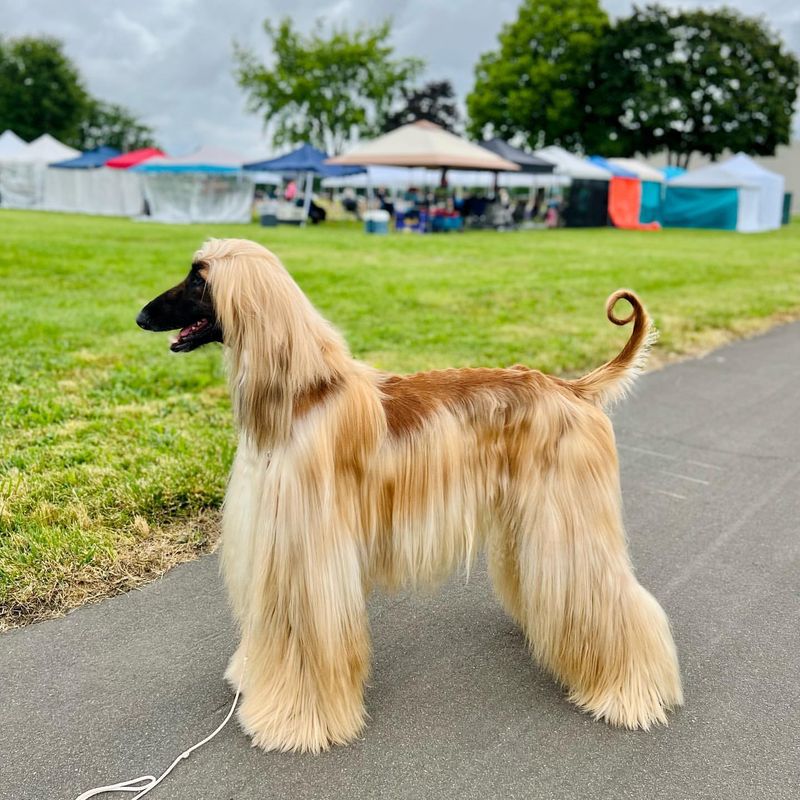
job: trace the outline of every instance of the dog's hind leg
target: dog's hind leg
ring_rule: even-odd
[[[550,460],[540,464],[534,484],[523,485],[524,477],[518,476],[516,508],[521,511],[516,522],[523,626],[536,658],[568,688],[570,700],[593,715],[617,726],[646,729],[655,723],[666,723],[666,710],[683,703],[675,648],[666,616],[657,601],[637,582],[629,561],[621,519],[618,469],[611,425],[600,411],[578,418],[560,438]]]

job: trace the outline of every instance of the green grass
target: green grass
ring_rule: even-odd
[[[623,285],[639,291],[661,330],[660,357],[692,351],[765,326],[769,320],[800,315],[800,223],[763,236],[695,231],[648,233],[595,230],[477,233],[432,237],[368,237],[352,226],[266,229],[250,226],[164,226],[106,219],[0,211],[0,370],[0,625],[65,607],[91,595],[130,585],[130,580],[203,547],[206,538],[194,515],[219,506],[235,443],[219,348],[213,346],[184,357],[168,353],[166,335],[144,334],[133,321],[142,304],[183,277],[193,252],[207,236],[248,236],[275,250],[314,302],[344,331],[356,356],[387,370],[404,371],[459,365],[504,365],[521,362],[552,372],[573,373],[604,361],[618,350],[627,334],[606,323],[602,310],[607,293]]]

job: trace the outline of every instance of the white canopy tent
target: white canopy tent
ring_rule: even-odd
[[[48,164],[79,156],[79,151],[65,145],[48,134],[44,134],[24,147],[0,158],[0,201],[4,207],[23,208],[41,208],[43,203],[45,173]]]
[[[609,181],[612,176],[611,172],[567,151],[559,146],[553,145],[534,151],[534,155],[555,165],[555,173],[572,179]]]
[[[739,153],[723,163],[727,169],[758,185],[759,193],[758,221],[760,230],[770,230],[780,228],[782,223],[783,207],[783,201],[785,189],[785,176],[770,171],[760,166],[752,159],[744,153]]]
[[[760,232],[780,228],[781,222],[784,187],[784,177],[760,167],[744,154],[739,154],[723,162],[711,164],[676,177],[668,183],[668,201],[670,189],[735,189],[737,193],[736,230],[742,232]]]
[[[91,169],[69,169],[48,167],[44,177],[44,190],[42,207],[46,210],[63,212],[113,216],[138,216],[144,212],[144,197],[142,185],[142,176],[130,170],[102,167]]]
[[[150,216],[154,221],[191,223],[200,222],[221,222],[246,223],[251,221],[255,184],[241,169],[246,158],[237,153],[214,147],[202,147],[195,151],[180,157],[155,157],[132,169],[142,174],[144,192],[150,211]]]
[[[5,130],[0,136],[0,160],[7,156],[11,156],[22,151],[27,146],[27,142],[18,136],[12,130]]]

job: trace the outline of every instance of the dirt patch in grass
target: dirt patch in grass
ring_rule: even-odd
[[[90,563],[78,566],[72,565],[62,570],[47,592],[42,594],[40,583],[31,585],[29,594],[21,589],[10,604],[0,606],[0,631],[62,616],[75,608],[126,592],[158,579],[171,568],[214,550],[219,539],[221,516],[220,511],[208,509],[168,526],[151,528],[142,517],[135,518],[134,525],[137,536],[128,544],[120,545],[114,556],[101,555]]]

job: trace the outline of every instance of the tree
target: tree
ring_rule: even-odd
[[[87,150],[103,146],[113,147],[122,151],[127,151],[145,147],[156,147],[152,129],[139,121],[130,111],[121,105],[111,104],[96,100],[89,101],[87,112],[80,125],[81,149]]]
[[[530,147],[558,144],[572,148],[591,148],[594,143],[587,140],[583,130],[587,115],[587,93],[595,51],[608,27],[608,18],[597,0],[523,0],[516,20],[504,26],[499,36],[499,50],[482,54],[475,68],[475,86],[467,98],[470,134],[476,138],[493,135],[508,139],[519,135]]]
[[[388,115],[383,126],[384,132],[418,120],[427,120],[453,132],[460,125],[460,116],[455,100],[455,94],[452,84],[448,79],[443,81],[431,81],[418,88],[403,88],[402,93],[401,107]]]
[[[592,103],[598,125],[614,131],[615,149],[625,155],[636,151],[646,154],[666,150],[672,163],[686,166],[695,151],[715,158],[726,149],[771,156],[779,144],[788,143],[798,87],[798,62],[761,20],[745,17],[727,8],[713,11],[673,11],[656,5],[635,9],[630,17],[618,21],[597,53]]]
[[[79,127],[86,110],[89,98],[76,68],[63,52],[61,43],[51,38],[25,37],[13,40],[0,41],[0,130],[9,128],[26,140],[31,140],[44,133],[48,133],[70,144],[79,143]]]
[[[387,114],[403,87],[416,77],[423,64],[417,59],[396,59],[388,42],[391,31],[390,23],[386,22],[374,28],[362,27],[353,32],[336,30],[326,38],[319,22],[309,36],[304,36],[294,29],[291,19],[286,18],[276,26],[265,20],[264,29],[272,45],[273,64],[266,67],[253,53],[235,46],[236,79],[247,95],[249,109],[262,115],[275,145],[309,142],[332,153],[339,153],[356,131],[362,136],[371,136],[380,132]]]

